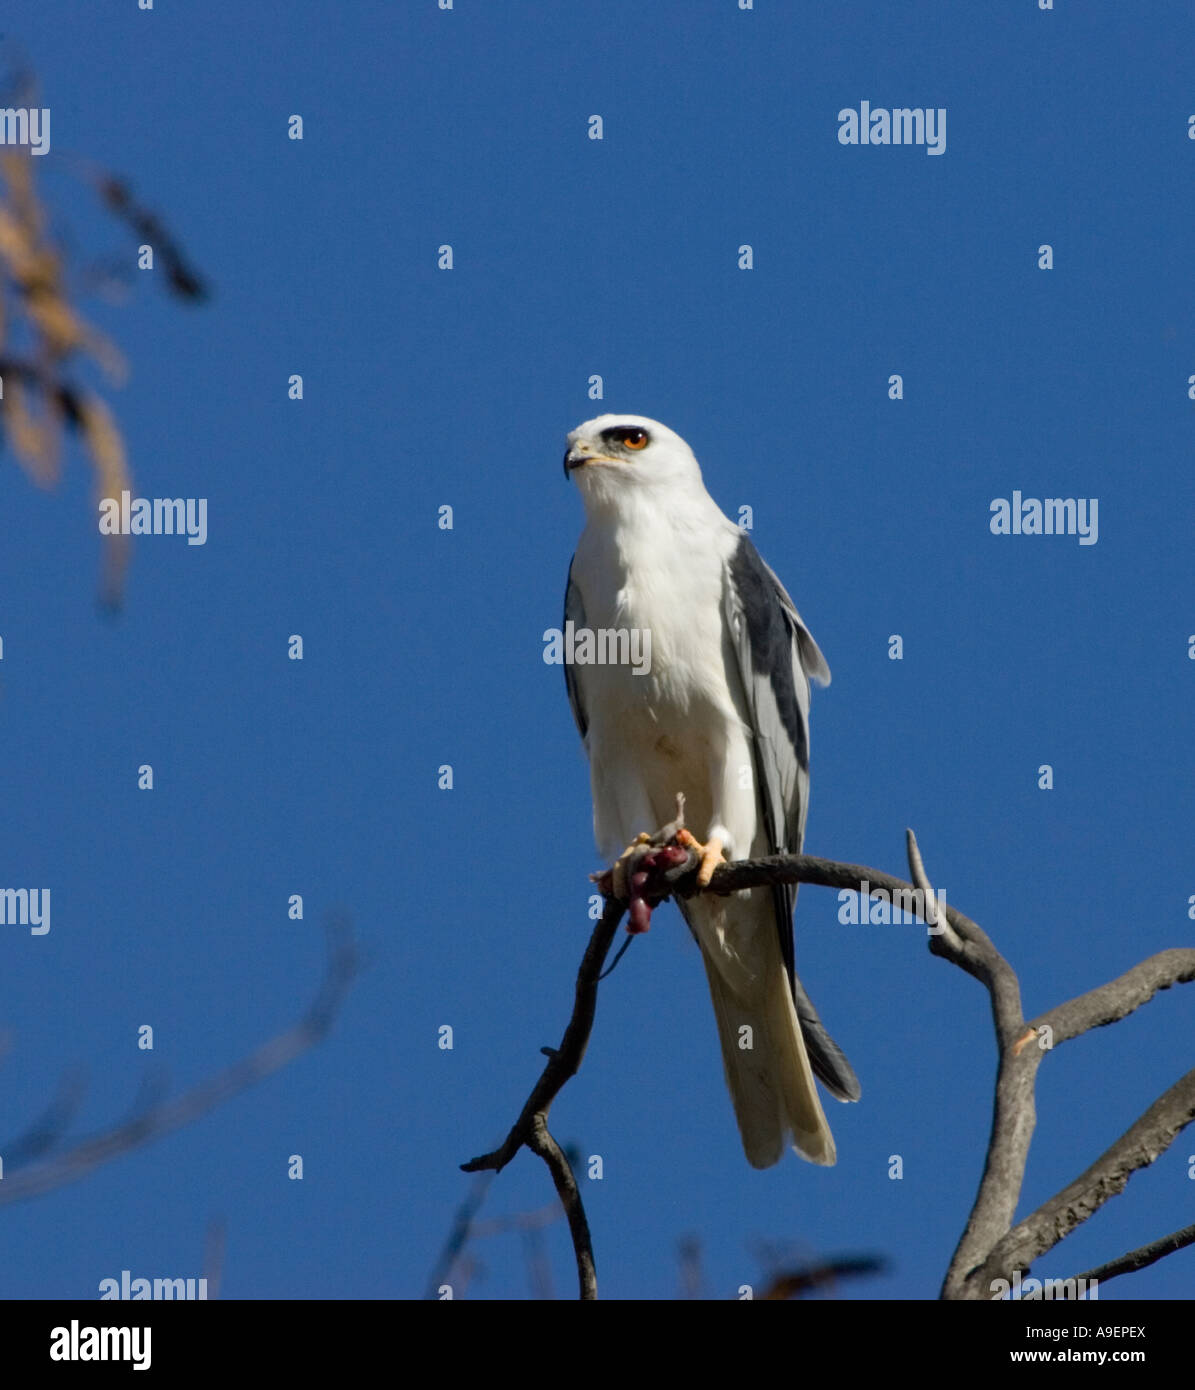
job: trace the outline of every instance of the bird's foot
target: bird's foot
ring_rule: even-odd
[[[691,869],[693,856],[680,838],[685,833],[683,825],[683,795],[678,794],[676,819],[653,834],[641,833],[626,849],[611,868],[591,877],[605,896],[613,896],[629,905],[627,931],[636,935],[649,930],[652,909],[669,896],[671,888],[670,878],[675,877],[677,869]]]
[[[713,836],[703,845],[686,829],[682,827],[677,833],[676,837],[679,844],[698,854],[697,886],[700,891],[708,887],[716,868],[721,864],[726,863],[723,844],[719,838]]]

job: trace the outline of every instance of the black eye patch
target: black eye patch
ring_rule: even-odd
[[[601,431],[601,438],[608,442],[616,442],[628,448],[636,450],[644,448],[649,441],[648,432],[639,427],[623,426],[607,427]]]

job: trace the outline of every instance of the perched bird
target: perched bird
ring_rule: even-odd
[[[721,860],[801,851],[808,801],[810,679],[828,685],[830,670],[791,599],[744,532],[723,514],[706,490],[691,447],[673,431],[648,417],[605,414],[570,432],[563,467],[582,492],[587,520],[569,569],[564,616],[570,631],[638,633],[651,660],[565,663],[568,695],[590,762],[595,834],[600,854],[613,864],[615,889],[624,898],[628,866],[643,838],[671,819],[683,792],[688,827],[701,833],[699,883],[704,886]],[[720,1039],[725,1072],[747,1158],[758,1169],[777,1163],[788,1139],[804,1158],[826,1166],[835,1162],[835,1145],[813,1080],[816,1075],[837,1100],[857,1100],[861,1090],[850,1064],[826,1031],[794,971],[793,918],[797,887],[776,885],[727,895],[701,894],[677,902],[702,953]]]

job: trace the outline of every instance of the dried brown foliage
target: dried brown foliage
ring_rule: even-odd
[[[117,496],[132,484],[124,440],[113,411],[98,390],[85,383],[89,373],[112,387],[124,384],[127,364],[116,346],[87,322],[75,303],[66,255],[50,234],[50,218],[36,183],[36,159],[26,148],[10,147],[0,150],[0,428],[18,463],[37,485],[51,488],[60,478],[66,437],[76,436],[93,471],[96,499]],[[135,201],[127,182],[71,161],[71,166],[94,188],[103,205],[138,239],[137,245],[150,245],[172,295],[194,303],[204,299],[208,291],[158,217]],[[128,537],[106,535],[102,598],[109,607],[119,605],[128,557]],[[125,253],[131,266],[138,249],[130,245]]]

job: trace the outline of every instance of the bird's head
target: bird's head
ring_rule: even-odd
[[[673,431],[653,419],[635,415],[604,414],[577,427],[568,435],[563,472],[577,482],[587,502],[613,502],[628,489],[675,489],[683,485],[703,491],[700,468],[689,445]]]

